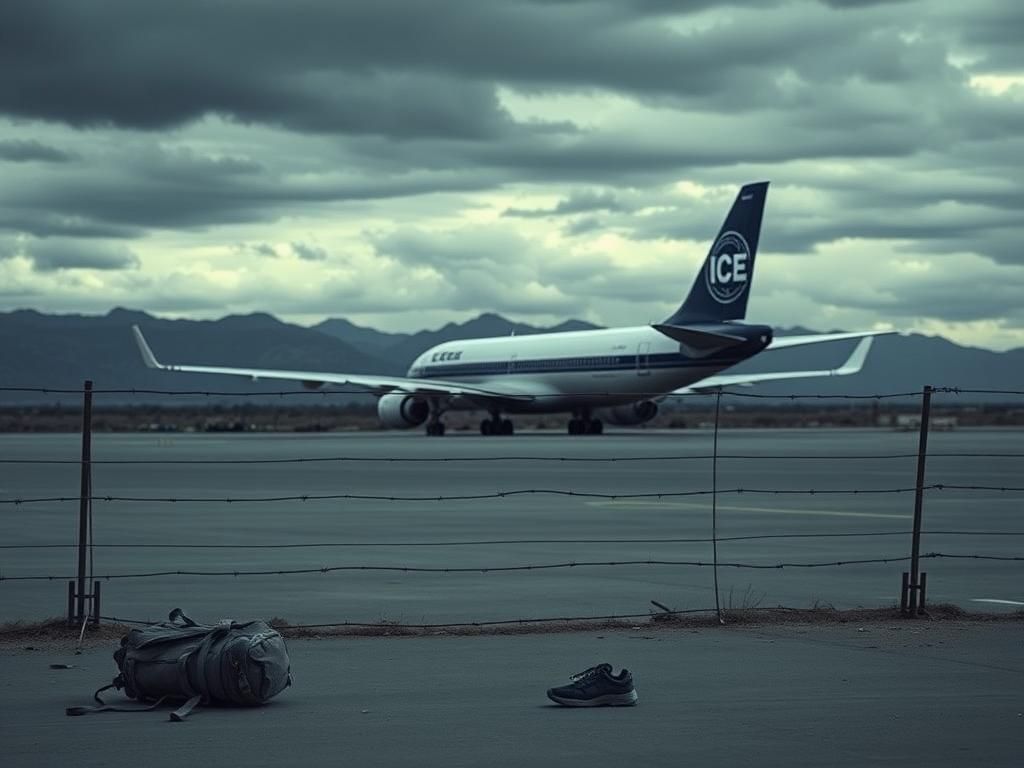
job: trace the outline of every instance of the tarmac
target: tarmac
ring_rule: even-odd
[[[873,624],[728,626],[694,629],[662,628],[528,635],[310,639],[289,641],[295,684],[262,708],[199,710],[183,723],[169,723],[166,711],[66,717],[65,706],[90,704],[92,692],[116,673],[110,647],[89,649],[81,654],[44,645],[0,646],[0,740],[4,767],[145,765],[154,768],[188,765],[302,766],[585,766],[662,765],[727,766],[1019,766],[1024,747],[1024,626],[1023,622],[971,623],[916,620]],[[630,708],[571,709],[554,706],[545,698],[546,687],[563,684],[569,675],[602,660],[630,668],[635,677],[640,704]]]
[[[102,616],[159,621],[178,605],[199,620],[258,616],[300,623],[396,621],[426,623],[645,613],[654,599],[677,610],[715,607],[711,513],[712,435],[709,430],[614,431],[595,439],[540,432],[495,438],[456,432],[440,440],[410,433],[95,435],[92,454],[97,461],[150,461],[146,464],[98,463],[93,472],[94,549],[87,567],[102,582]],[[719,596],[723,607],[833,605],[838,608],[883,607],[898,603],[902,572],[909,569],[918,435],[882,429],[798,429],[790,430],[724,430],[719,440],[717,519]],[[67,501],[0,505],[0,622],[64,615],[68,581],[76,572],[79,501],[78,435],[0,435],[0,456],[71,463],[0,464],[0,500],[67,496]],[[954,603],[968,610],[1016,610],[1024,605],[1019,556],[1024,533],[1018,513],[1023,493],[945,489],[925,494],[922,552],[951,555],[922,561],[930,603]],[[926,484],[1021,486],[1021,430],[963,430],[932,434]],[[105,501],[106,496],[180,500],[176,501]],[[275,496],[282,501],[238,501]],[[333,498],[302,501],[305,495]]]
[[[65,717],[65,707],[90,704],[92,692],[114,678],[113,644],[78,654],[44,641],[0,645],[0,763],[6,768],[53,765],[178,767],[184,762],[261,765],[449,766],[686,765],[715,766],[1020,765],[1024,744],[1024,622],[895,621],[835,625],[779,623],[690,629],[658,627],[644,620],[639,629],[493,635],[307,639],[290,641],[295,685],[261,709],[203,709],[183,723],[168,723],[165,712]],[[280,616],[295,624],[346,621],[422,623],[651,612],[651,599],[679,610],[714,606],[712,569],[693,565],[577,567],[508,572],[318,571],[303,575],[233,576],[233,572],[337,566],[488,567],[588,561],[669,560],[710,562],[712,517],[708,497],[624,498],[620,495],[698,491],[711,487],[710,432],[618,432],[593,440],[539,433],[506,439],[459,435],[439,441],[399,434],[289,436],[97,435],[94,458],[155,460],[157,465],[97,464],[94,493],[142,497],[237,497],[336,494],[447,496],[534,488],[605,494],[597,497],[526,493],[464,502],[365,500],[265,503],[95,502],[94,574],[103,578],[104,616],[159,620],[178,605],[199,621]],[[879,430],[733,430],[721,434],[719,462],[717,480],[720,488],[817,489],[817,494],[725,493],[717,501],[718,558],[762,568],[720,568],[723,606],[892,606],[910,544],[913,493],[826,493],[846,488],[877,491],[914,485],[917,435]],[[973,555],[1017,556],[1023,532],[1017,522],[1020,493],[941,490],[926,495],[923,549],[966,557],[926,560],[929,603],[950,602],[969,610],[1017,611],[1024,602],[1018,561],[973,559]],[[72,501],[5,506],[0,515],[0,622],[62,615],[67,575],[73,572],[79,503]],[[926,483],[1019,486],[1019,430],[963,430],[933,435]],[[582,710],[554,707],[543,692],[602,660],[633,670],[641,703],[635,708]],[[76,465],[22,464],[2,467],[0,497],[76,496]],[[46,460],[77,457],[74,435],[0,436],[0,455]],[[179,569],[230,574],[125,579],[118,574]],[[774,566],[779,563],[837,562],[892,557],[896,562],[809,568]],[[221,464],[296,457],[303,463]]]

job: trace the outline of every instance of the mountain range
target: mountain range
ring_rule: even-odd
[[[102,316],[50,315],[27,309],[0,314],[0,387],[51,391],[0,391],[0,405],[39,403],[76,403],[80,397],[51,392],[60,389],[81,389],[83,380],[92,380],[96,389],[218,392],[224,394],[192,396],[191,403],[240,401],[239,392],[261,392],[260,401],[281,401],[278,392],[298,390],[300,385],[285,381],[248,381],[239,377],[167,373],[144,368],[129,328],[138,323],[161,362],[396,375],[403,375],[416,356],[433,345],[454,339],[592,329],[598,326],[574,319],[546,329],[487,313],[466,322],[413,333],[386,333],[335,317],[310,328],[291,324],[264,313],[228,316],[216,321],[164,320],[140,311],[117,308]],[[1024,389],[1024,347],[1003,352],[960,346],[944,338],[909,334],[877,338],[862,372],[850,377],[782,381],[745,390],[757,394],[844,394],[865,395],[920,391],[925,384],[965,389],[1010,390]],[[764,353],[729,372],[832,368],[842,363],[852,348],[851,341]],[[169,394],[103,394],[103,404],[172,402]],[[1024,397],[947,393],[945,402],[1002,401],[1024,405]],[[320,402],[320,396],[290,396],[290,403]],[[815,332],[800,328],[779,330],[778,334]],[[351,400],[352,396],[334,396],[330,403]]]

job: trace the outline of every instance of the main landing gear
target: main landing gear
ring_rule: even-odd
[[[428,399],[429,413],[426,425],[426,434],[429,436],[443,436],[445,433],[445,424],[439,419],[447,408],[436,398]]]
[[[603,424],[600,419],[592,418],[588,410],[587,411],[574,412],[572,417],[568,423],[568,434],[573,435],[599,435],[603,433]]]
[[[480,425],[480,433],[485,436],[498,435],[512,435],[514,432],[514,426],[512,421],[508,419],[502,419],[499,413],[493,412],[491,418],[483,420]]]

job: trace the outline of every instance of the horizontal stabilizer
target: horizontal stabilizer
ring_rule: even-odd
[[[677,341],[699,349],[706,348],[720,348],[737,345],[748,340],[742,336],[707,330],[693,327],[664,324],[654,324],[652,327],[667,336]]]
[[[807,378],[855,375],[861,370],[866,360],[873,340],[872,336],[862,337],[846,361],[839,367],[832,369],[741,374],[731,374],[711,376],[685,388],[675,390],[673,394],[681,394],[714,392],[730,386],[748,386],[763,382]]]
[[[695,327],[661,323],[651,325],[654,329],[683,345],[685,352],[692,357],[703,357],[717,351],[743,343],[748,340],[742,336]]]
[[[858,332],[843,332],[819,334],[783,336],[775,336],[766,349],[771,350],[816,344],[860,338],[895,334],[897,331],[860,331]]]

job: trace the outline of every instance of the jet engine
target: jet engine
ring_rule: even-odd
[[[416,427],[424,423],[429,415],[429,404],[424,400],[411,395],[396,393],[390,393],[380,396],[377,406],[378,417],[382,425],[387,428],[404,429]]]
[[[656,403],[650,400],[643,400],[632,403],[602,410],[602,414],[609,423],[619,426],[635,426],[651,420],[657,415],[658,407]]]

